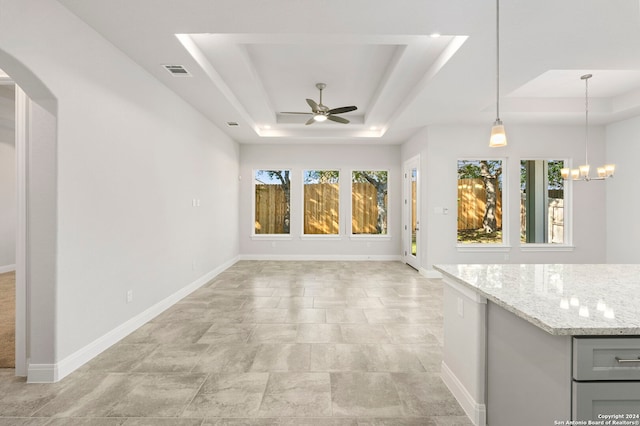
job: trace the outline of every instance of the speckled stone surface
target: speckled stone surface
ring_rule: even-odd
[[[463,265],[437,265],[433,268],[443,273],[445,277],[473,290],[485,298],[553,335],[640,335],[640,265],[587,264],[467,264]]]

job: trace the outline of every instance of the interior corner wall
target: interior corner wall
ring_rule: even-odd
[[[607,254],[607,263],[640,263],[640,222],[637,215],[640,210],[640,199],[637,195],[638,191],[637,184],[634,177],[637,170],[637,160],[640,156],[640,116],[606,126],[606,152],[607,162],[616,163],[616,170],[615,177],[606,181],[606,199],[607,219],[606,228],[607,240],[606,244]]]
[[[400,147],[396,145],[371,145],[367,144],[333,145],[319,143],[315,144],[283,145],[272,144],[258,145],[241,145],[240,224],[240,250],[244,258],[295,259],[399,259],[401,247],[401,209],[402,185],[400,161]],[[324,170],[341,170],[340,213],[341,239],[320,239],[310,240],[301,238],[303,226],[303,210],[302,172],[309,169]],[[252,238],[254,223],[252,200],[254,187],[254,171],[261,169],[291,169],[291,239]],[[388,170],[388,237],[350,238],[350,183],[352,170]]]
[[[431,126],[418,133],[402,146],[402,162],[420,153],[421,159],[420,195],[422,236],[419,242],[425,249],[420,259],[422,268],[431,269],[434,264],[461,263],[601,263],[605,261],[605,230],[606,218],[604,182],[571,182],[573,195],[573,210],[570,214],[573,225],[573,249],[569,251],[546,251],[534,252],[522,251],[519,239],[520,227],[520,175],[519,162],[523,159],[539,159],[568,158],[574,167],[584,162],[584,128],[580,126],[509,125],[507,129],[509,144],[504,148],[488,148],[489,127],[485,126],[453,126]],[[507,189],[505,213],[508,217],[509,247],[503,252],[462,252],[457,249],[457,160],[467,158],[505,158],[507,166],[502,176],[506,176]],[[603,127],[593,127],[590,131],[590,163],[595,164],[605,164],[605,131]],[[448,208],[448,214],[442,214],[442,208]]]
[[[50,319],[55,330],[47,335],[54,340],[49,351],[40,353],[37,362],[43,365],[54,365],[70,358],[155,305],[236,259],[238,255],[239,146],[204,117],[57,2],[45,0],[0,1],[0,50],[17,61],[42,81],[56,98],[56,142],[49,160],[58,175],[45,194],[33,194],[39,198],[54,198],[55,211],[42,211],[38,221],[54,220],[56,233],[51,257],[55,262],[46,291],[32,290],[32,305],[55,306],[55,312]],[[30,96],[29,81],[19,82],[21,75],[11,75]],[[36,232],[41,223],[30,223],[31,230]],[[133,293],[133,300],[127,304],[128,291]]]
[[[16,214],[17,210],[16,199],[16,158],[14,125],[15,119],[15,91],[13,85],[0,85],[0,273],[9,271],[13,269],[16,261],[15,253],[16,233]]]

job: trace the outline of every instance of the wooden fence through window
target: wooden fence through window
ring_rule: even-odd
[[[322,184],[304,184],[304,234],[339,234],[339,184],[320,183]],[[284,222],[287,208],[285,196],[281,186],[276,184],[255,184],[255,234],[282,234],[284,230]],[[378,218],[377,191],[374,185],[366,183],[352,183],[352,233],[357,234],[377,234]]]
[[[352,234],[378,234],[378,218],[379,212],[377,200],[377,191],[374,185],[367,182],[361,183],[352,183]]]
[[[255,234],[283,234],[287,207],[286,197],[281,185],[267,184],[255,184]]]
[[[483,228],[483,222],[486,206],[486,192],[482,178],[476,178],[474,179],[458,179],[458,230],[474,230]],[[496,181],[495,185],[496,191],[496,220],[498,229],[502,229],[502,222],[501,193]]]
[[[339,184],[304,184],[304,234],[317,234],[330,235],[339,234]]]

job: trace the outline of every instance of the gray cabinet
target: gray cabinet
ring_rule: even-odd
[[[607,415],[615,415],[630,416],[626,418],[624,417],[620,420],[629,420],[640,421],[640,382],[573,382],[572,418],[575,420],[600,420]]]
[[[573,373],[572,396],[572,420],[602,420],[614,415],[622,416],[621,420],[640,421],[640,337],[611,338],[603,337],[599,338],[575,337],[573,341]]]

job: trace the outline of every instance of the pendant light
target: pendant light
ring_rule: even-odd
[[[502,147],[507,145],[506,135],[503,123],[499,116],[499,103],[500,97],[499,82],[499,63],[500,65],[499,56],[499,39],[500,41],[499,32],[499,0],[496,0],[496,119],[492,127],[489,145],[491,147]]]
[[[607,164],[597,168],[598,177],[589,177],[590,167],[588,160],[588,137],[589,123],[588,118],[589,114],[588,91],[588,81],[592,76],[592,74],[586,74],[579,77],[585,81],[585,163],[577,169],[562,168],[561,171],[562,178],[566,180],[581,180],[585,181],[598,180],[602,180],[613,177],[615,170],[615,164]]]

